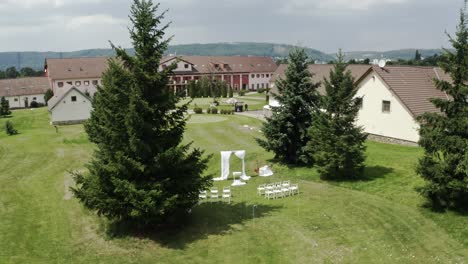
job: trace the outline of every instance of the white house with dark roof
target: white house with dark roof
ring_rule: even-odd
[[[29,107],[32,102],[36,102],[45,105],[45,101],[44,96],[46,92],[50,87],[49,83],[47,78],[43,77],[27,77],[29,78],[6,79],[0,80],[0,97],[5,97],[9,104],[10,108],[22,108]]]
[[[441,79],[450,81],[450,77],[439,68],[429,67],[399,66],[389,66],[382,68],[373,65],[363,76],[357,80],[358,91],[356,96],[362,98],[362,105],[358,117],[357,124],[363,127],[366,132],[372,135],[411,142],[417,142],[419,139],[419,124],[417,121],[417,117],[426,112],[438,112],[438,110],[430,101],[431,98],[437,98],[448,99],[449,97],[443,92],[437,89],[434,84],[434,79]]]
[[[450,77],[439,68],[429,67],[401,66],[388,66],[384,67],[365,65],[349,65],[348,68],[355,79],[358,90],[356,97],[361,98],[362,102],[356,123],[364,128],[365,132],[376,138],[399,143],[406,143],[415,144],[419,139],[419,124],[416,117],[426,112],[439,112],[430,101],[431,98],[448,98],[446,94],[435,87],[433,79],[439,79],[450,81]],[[309,65],[309,71],[314,74],[313,81],[320,81],[328,77],[333,65]],[[280,78],[284,78],[284,71],[288,65],[280,65],[272,80],[272,93],[279,93],[274,82]],[[275,107],[280,106],[273,96],[270,96],[270,106]],[[321,94],[325,93],[323,85],[318,89]]]
[[[49,102],[48,107],[51,114],[51,125],[63,125],[76,124],[81,123],[89,119],[90,115],[92,109],[91,98],[89,97],[76,87],[72,87],[66,92],[57,97],[52,98]]]
[[[84,94],[88,94],[92,97],[96,91],[97,85],[101,83],[101,75],[107,68],[107,57],[92,57],[88,58],[77,58],[55,59],[46,59],[45,61],[44,70],[49,80],[51,89],[53,90],[55,96],[60,96],[73,87],[79,90]]]

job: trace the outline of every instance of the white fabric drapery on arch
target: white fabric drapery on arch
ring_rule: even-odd
[[[227,180],[229,176],[230,170],[230,158],[231,154],[233,154],[237,157],[242,160],[242,173],[240,177],[242,180],[246,180],[250,179],[250,177],[246,175],[245,168],[245,159],[246,151],[244,150],[240,150],[238,151],[221,151],[221,176],[217,178],[214,178],[215,181]]]

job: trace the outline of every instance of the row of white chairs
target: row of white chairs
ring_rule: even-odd
[[[214,187],[209,190],[209,193],[205,190],[200,192],[199,197],[200,201],[207,200],[210,198],[210,201],[219,201],[220,196],[221,198],[221,200],[230,203],[231,201],[231,196],[232,198],[230,186],[225,186],[225,188],[224,186],[221,194],[220,194],[217,187]],[[208,195],[208,193],[209,194],[209,198]]]
[[[258,186],[257,190],[257,194],[260,195],[264,196],[268,199],[272,199],[283,198],[287,196],[291,196],[297,194],[299,194],[299,188],[298,184],[291,184],[290,181],[282,181],[284,182],[279,182],[267,184],[262,184]]]

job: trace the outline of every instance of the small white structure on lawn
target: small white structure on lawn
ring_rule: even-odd
[[[240,150],[238,151],[221,151],[221,176],[217,178],[214,178],[214,181],[218,181],[227,180],[229,176],[230,170],[230,158],[233,153],[236,157],[237,157],[242,160],[242,171],[240,177],[240,179],[244,180],[248,180],[251,178],[250,177],[246,175],[245,168],[245,159],[246,151],[244,150]]]
[[[272,172],[271,168],[267,165],[264,166],[259,168],[259,176],[264,177],[272,176],[273,174],[273,170]]]

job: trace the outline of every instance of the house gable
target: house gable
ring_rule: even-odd
[[[357,124],[363,127],[365,132],[386,137],[401,139],[414,142],[419,141],[419,136],[418,132],[419,126],[411,112],[407,108],[400,99],[374,71],[369,71],[358,81],[358,91],[355,97],[362,97],[362,107],[358,115]],[[384,111],[388,104],[390,109],[388,112]]]

